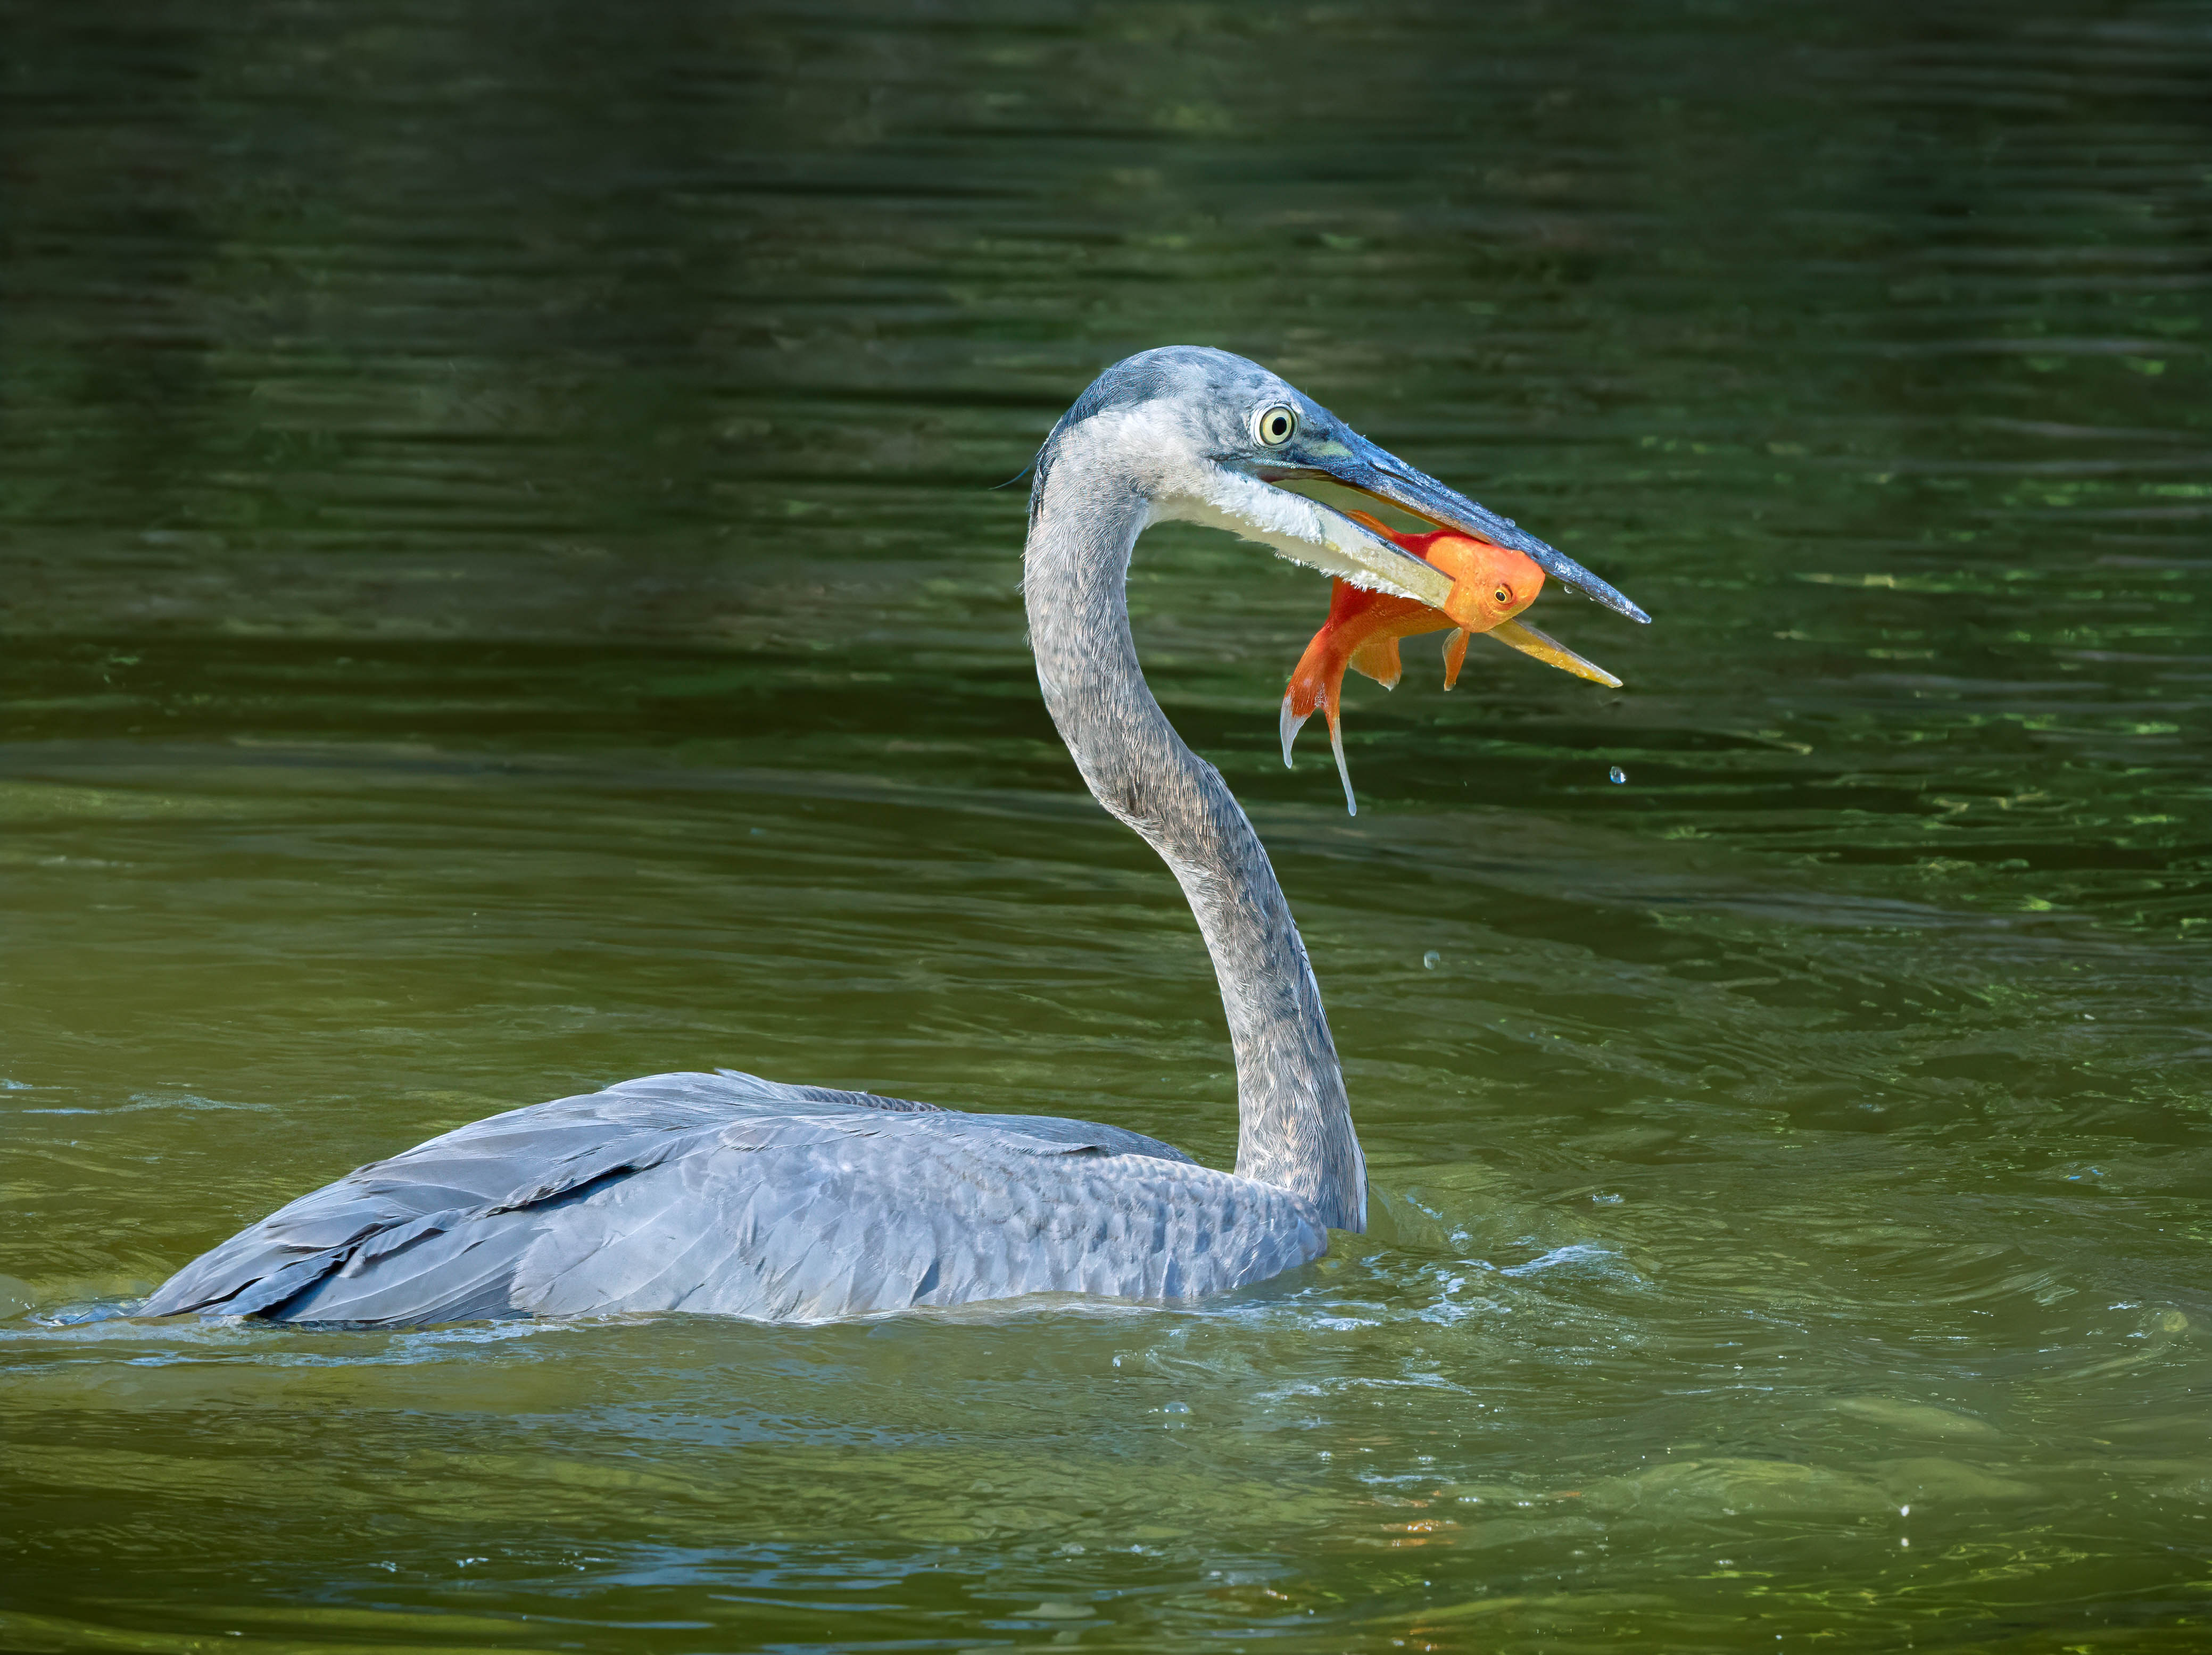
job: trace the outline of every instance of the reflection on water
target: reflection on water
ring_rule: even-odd
[[[2204,246],[2212,43],[2200,9],[1530,7],[1475,19],[1421,9],[351,7],[134,3],[96,10],[9,6],[0,442],[0,1006],[5,1641],[26,1648],[301,1647],[1614,1649],[2196,1647],[2207,1610],[2205,960],[2211,421]],[[1131,599],[1163,704],[1253,807],[1321,970],[1377,1185],[1376,1233],[1264,1290],[1188,1311],[1052,1304],[802,1331],[677,1319],[360,1334],[89,1320],[287,1196],[453,1123],[629,1075],[696,1065],[1117,1121],[1228,1159],[1227,1046],[1203,953],[1170,878],[1083,797],[1037,704],[1015,593],[1022,490],[994,491],[1098,366],[1163,341],[1217,343],[1265,359],[1376,438],[1555,541],[1652,609],[1648,630],[1553,593],[1534,618],[1628,681],[1613,695],[1480,645],[1450,696],[1418,645],[1395,694],[1353,682],[1354,822],[1322,758],[1281,768],[1274,705],[1327,600],[1322,582],[1195,530],[1148,538]]]

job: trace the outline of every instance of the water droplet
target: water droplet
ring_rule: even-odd
[[[1425,968],[1433,970],[1440,965],[1442,957],[1440,952],[1431,950],[1425,953],[1422,958],[1422,963]]]
[[[1609,780],[1614,785],[1624,785],[1627,779],[1626,773],[1620,765],[1613,765],[1609,770]]]

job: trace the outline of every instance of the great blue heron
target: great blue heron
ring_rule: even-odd
[[[1298,931],[1259,840],[1218,772],[1180,741],[1143,680],[1128,624],[1124,588],[1133,544],[1146,526],[1170,518],[1216,525],[1353,583],[1443,607],[1451,579],[1363,523],[1277,483],[1332,482],[1534,560],[1551,577],[1639,621],[1644,612],[1570,558],[1378,448],[1270,372],[1221,350],[1170,347],[1133,356],[1105,372],[1056,423],[1038,454],[1031,494],[1024,582],[1031,644],[1047,706],[1091,793],[1159,852],[1182,886],[1212,957],[1235,1051],[1240,1136],[1234,1173],[1202,1167],[1174,1147],[1121,1128],[1043,1117],[988,1115],[725,1071],[662,1075],[490,1117],[351,1173],[255,1223],[178,1272],[139,1307],[147,1316],[187,1312],[387,1326],[504,1316],[684,1310],[804,1322],[1052,1291],[1153,1300],[1195,1298],[1264,1280],[1324,1253],[1329,1228],[1364,1229],[1365,1169],[1319,992]]]

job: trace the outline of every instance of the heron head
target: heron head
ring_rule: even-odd
[[[1387,452],[1269,370],[1224,350],[1169,346],[1127,358],[1103,374],[1062,417],[1040,456],[1038,492],[1061,440],[1091,422],[1126,464],[1134,461],[1156,519],[1182,519],[1219,526],[1361,588],[1394,594],[1451,614],[1456,584],[1462,604],[1471,590],[1362,513],[1344,512],[1282,485],[1310,482],[1347,488],[1480,545],[1516,553],[1545,577],[1640,623],[1650,617],[1618,590],[1545,542]],[[1620,682],[1548,640],[1537,650],[1518,640],[1533,627],[1494,635],[1556,666],[1611,685]],[[1504,619],[1527,606],[1517,587],[1499,607]]]

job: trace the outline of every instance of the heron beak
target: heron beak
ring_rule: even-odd
[[[1340,426],[1255,474],[1264,482],[1300,480],[1329,482],[1367,494],[1455,533],[1520,553],[1540,567],[1547,579],[1557,580],[1642,623],[1650,616],[1616,589],[1553,547]],[[1452,575],[1426,561],[1390,530],[1363,512],[1339,512],[1322,502],[1311,502],[1328,521],[1328,549],[1340,566],[1334,572],[1440,611],[1449,611],[1454,585]],[[1553,666],[1607,688],[1620,688],[1622,681],[1524,621],[1510,618],[1490,627],[1489,637]]]
[[[1649,623],[1649,614],[1609,584],[1544,542],[1339,424],[1337,430],[1306,441],[1283,464],[1261,467],[1255,475],[1267,482],[1297,480],[1327,482],[1356,490],[1440,527],[1521,552],[1542,567],[1547,576],[1638,622]],[[1359,561],[1383,585],[1439,609],[1450,583],[1439,571],[1425,578],[1421,561],[1370,530],[1371,548],[1340,543],[1335,549]],[[1543,651],[1563,652],[1546,640],[1541,650],[1503,636],[1501,640],[1573,672],[1581,670]],[[1593,669],[1580,675],[1609,681]]]

